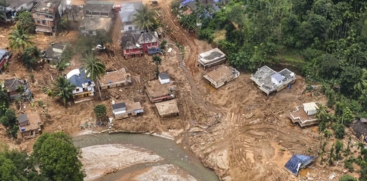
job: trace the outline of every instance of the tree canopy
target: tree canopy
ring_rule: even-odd
[[[58,97],[62,99],[62,101],[66,107],[66,103],[68,99],[69,100],[73,97],[73,93],[72,92],[76,87],[75,85],[71,84],[71,82],[69,80],[62,76],[59,76],[53,84],[54,84],[53,93],[53,95]]]
[[[10,33],[8,38],[9,40],[9,45],[11,49],[18,50],[24,50],[27,46],[35,44],[31,41],[32,36],[27,35],[27,32],[22,26],[18,25],[17,26],[13,28],[12,32]]]

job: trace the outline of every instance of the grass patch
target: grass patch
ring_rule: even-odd
[[[226,30],[220,30],[218,31],[214,31],[216,32],[212,35],[214,35],[214,39],[212,40],[216,43],[219,43],[219,41],[225,39],[226,35]]]

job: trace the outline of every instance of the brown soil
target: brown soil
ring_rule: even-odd
[[[306,86],[303,78],[299,77],[291,89],[285,89],[268,97],[259,90],[250,80],[250,74],[242,74],[239,78],[216,90],[206,83],[202,77],[205,71],[195,67],[198,53],[211,49],[210,45],[202,41],[197,40],[178,25],[177,20],[170,12],[170,1],[159,1],[159,10],[162,22],[166,25],[168,45],[174,50],[168,55],[162,56],[162,65],[159,66],[160,72],[168,72],[178,88],[178,104],[181,116],[160,119],[154,106],[144,93],[144,83],[155,78],[156,67],[149,56],[125,60],[121,55],[121,49],[118,42],[120,36],[118,18],[112,33],[114,43],[108,46],[113,51],[115,56],[111,57],[105,54],[99,56],[109,70],[124,68],[134,77],[140,77],[140,81],[128,86],[102,91],[103,102],[99,100],[98,95],[91,101],[64,107],[58,99],[49,97],[41,90],[45,87],[51,87],[54,78],[82,65],[81,56],[77,54],[71,61],[71,66],[62,72],[50,68],[48,64],[38,66],[31,72],[27,71],[19,60],[15,56],[10,62],[6,74],[29,79],[29,74],[33,73],[36,81],[30,85],[35,98],[35,106],[33,107],[26,103],[27,108],[40,112],[45,124],[45,132],[63,131],[72,135],[76,135],[81,132],[80,125],[95,123],[93,107],[99,104],[105,104],[108,109],[108,113],[111,117],[111,100],[132,101],[140,101],[145,110],[144,115],[137,117],[132,117],[114,122],[114,128],[120,130],[151,132],[166,132],[171,129],[185,129],[177,138],[184,148],[191,150],[202,159],[203,163],[214,170],[223,181],[229,179],[241,181],[246,180],[295,180],[294,176],[283,167],[292,154],[300,154],[317,155],[319,143],[317,129],[301,129],[297,126],[291,124],[287,117],[290,111],[302,103],[313,101],[324,102],[325,98],[321,96],[317,97],[302,93]],[[39,34],[33,39],[42,50],[50,43],[60,41],[74,43],[78,35],[75,30],[68,33],[62,33],[56,37],[52,37]],[[35,139],[14,141],[6,137],[4,129],[0,129],[0,139],[11,146],[30,151]],[[340,176],[342,171],[341,166],[333,168],[327,168],[315,163],[312,168],[307,171],[318,176],[323,179],[335,171]],[[7,34],[11,31],[9,27],[0,27],[0,48],[7,47]],[[185,47],[185,54],[183,60],[181,52],[176,46],[176,41]],[[105,127],[93,126],[85,129],[94,130],[101,130]],[[42,101],[47,105],[43,108],[38,106],[37,101]],[[78,4],[83,4],[83,0],[72,2]],[[126,1],[115,1],[119,4]]]

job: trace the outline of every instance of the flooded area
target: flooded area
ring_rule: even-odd
[[[120,133],[110,134],[104,133],[106,134],[90,135],[85,135],[74,137],[74,145],[83,149],[84,148],[99,145],[114,145],[118,144],[125,145],[131,145],[134,147],[139,147],[155,154],[163,158],[163,161],[155,162],[150,162],[153,160],[147,160],[148,164],[141,163],[124,168],[118,171],[116,170],[112,173],[99,178],[98,180],[119,180],[123,176],[131,172],[137,172],[145,170],[149,173],[149,168],[152,170],[164,167],[157,167],[158,165],[167,164],[170,170],[182,170],[186,172],[197,180],[206,181],[214,181],[219,180],[214,172],[203,165],[198,158],[188,151],[183,149],[177,145],[174,141],[154,136],[139,134]],[[103,157],[103,153],[99,156]],[[110,157],[105,159],[111,159]]]

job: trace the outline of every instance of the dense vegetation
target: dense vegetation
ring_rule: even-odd
[[[322,134],[328,139],[333,132],[336,138],[341,139],[345,137],[344,126],[349,126],[357,118],[367,116],[367,18],[367,1],[363,0],[280,0],[276,1],[254,0],[232,0],[228,4],[222,5],[220,11],[212,13],[210,6],[204,6],[197,3],[198,9],[190,15],[181,15],[180,23],[186,28],[196,33],[198,38],[207,40],[220,48],[227,54],[230,64],[238,68],[253,71],[263,65],[278,65],[289,68],[301,73],[309,84],[321,84],[323,93],[328,97],[327,107],[335,110],[335,114],[331,114],[326,107],[321,107],[317,116],[322,120],[319,126],[320,135]],[[361,166],[361,180],[367,180],[367,150],[362,147],[360,157],[346,160],[346,167],[350,167],[353,162]],[[331,166],[334,160],[341,160],[341,149],[347,157],[349,153],[349,142],[347,148],[343,149],[342,142],[336,142],[331,148],[328,161]],[[179,1],[172,3],[172,7],[177,9],[172,12],[179,13],[178,7]],[[320,145],[323,154],[327,141]],[[313,91],[311,85],[306,91]],[[205,14],[213,14],[212,18]],[[202,26],[195,26],[200,22]],[[221,33],[226,35],[220,37]]]
[[[51,134],[47,133],[39,137],[33,147],[34,151],[30,156],[26,152],[15,150],[9,150],[6,146],[2,145],[0,147],[0,180],[23,181],[29,180],[36,181],[44,181],[42,180],[56,181],[69,180],[82,181],[85,175],[82,169],[82,165],[78,158],[79,158],[80,154],[79,150],[75,148],[70,137],[64,133],[60,132]]]

